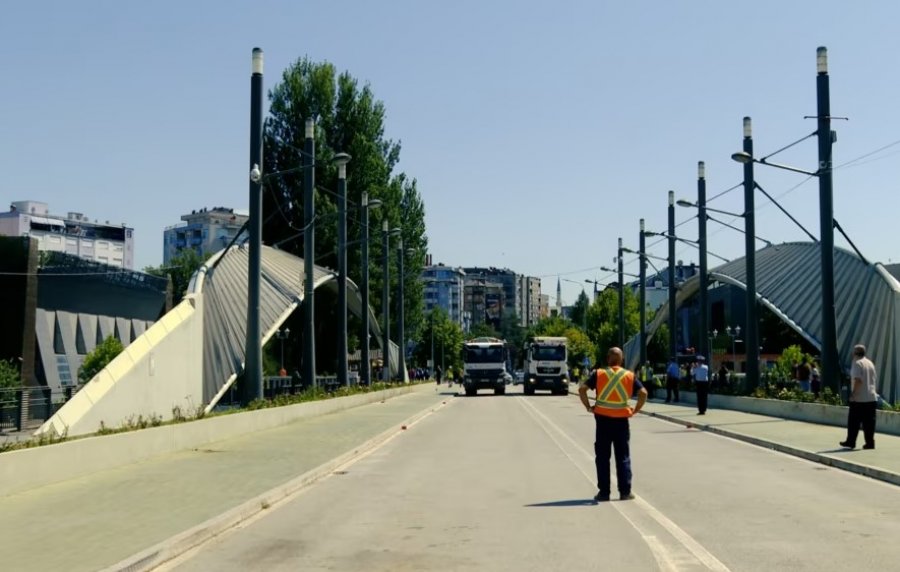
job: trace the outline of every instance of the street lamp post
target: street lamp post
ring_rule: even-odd
[[[733,328],[730,326],[726,326],[726,334],[731,338],[732,342],[732,369],[735,373],[737,371],[736,354],[736,339],[740,334],[742,328],[738,325]]]
[[[361,289],[362,327],[361,366],[360,370],[362,384],[371,385],[370,333],[369,300],[369,209],[379,207],[382,201],[376,199],[368,200],[368,192],[363,192],[361,198],[361,262],[362,270]]]
[[[404,284],[405,280],[404,265],[405,251],[402,236],[398,240],[398,276],[399,288],[398,311],[399,318],[398,323],[399,365],[400,380],[405,382],[406,363],[405,352],[406,354],[405,333]]]
[[[290,330],[288,327],[283,329],[279,329],[276,333],[276,337],[280,340],[280,350],[281,355],[280,362],[280,374],[285,371],[284,364],[284,341],[289,338]]]
[[[841,375],[837,354],[837,346],[834,275],[834,226],[833,211],[832,148],[835,134],[831,131],[830,102],[830,85],[827,62],[827,49],[820,46],[817,50],[817,110],[818,168],[820,207],[820,235],[822,278],[822,361],[825,383],[831,387],[835,392],[839,391]]]
[[[390,280],[389,263],[390,245],[389,238],[391,234],[399,234],[399,229],[395,228],[389,230],[388,220],[384,218],[382,227],[383,243],[383,313],[384,317],[382,350],[383,356],[383,381],[388,383],[391,379],[390,368],[390,314],[389,309],[390,299],[389,292]]]
[[[640,341],[639,360],[642,367],[647,361],[646,317],[646,270],[645,247],[645,222],[643,218],[640,219],[639,246],[640,285],[639,287]]]
[[[619,339],[619,347],[624,350],[625,342],[625,329],[624,306],[624,283],[623,260],[623,240],[619,236],[618,241],[617,257],[618,265],[617,267],[618,271],[619,297],[618,303]]]
[[[706,206],[706,190],[705,163],[701,161],[698,165],[698,226],[700,288],[699,296],[700,312],[700,332],[707,332],[709,327],[708,304],[708,281],[709,283],[707,260],[707,232],[706,225],[707,221]],[[700,353],[710,358],[711,344],[707,344],[707,339],[702,335]]]
[[[339,324],[337,381],[349,386],[348,359],[347,272],[347,202],[346,165],[350,158],[347,153],[338,153],[334,160],[338,168],[338,290]]]
[[[675,261],[675,226],[674,191],[669,191],[668,196],[668,282],[668,319],[670,331],[669,340],[669,355],[674,358],[677,354],[676,315]]]
[[[249,210],[248,297],[245,349],[245,378],[240,391],[243,403],[247,404],[263,395],[262,380],[262,341],[260,319],[261,264],[262,246],[262,196],[260,179],[258,175],[263,163],[263,52],[259,47],[252,50],[250,141],[250,155]]]
[[[756,293],[755,236],[755,203],[754,199],[755,187],[753,161],[744,163],[744,195],[745,205],[744,209],[746,257],[746,287],[747,291],[746,330],[745,342],[747,360],[746,371],[747,387],[756,387],[759,383],[759,359],[758,326]],[[753,157],[752,125],[750,117],[743,117],[743,151]]]
[[[304,180],[303,184],[304,196],[304,268],[305,272],[303,306],[304,310],[303,337],[303,375],[305,383],[310,387],[317,388],[315,354],[314,286],[315,236],[315,202],[314,198],[315,176],[315,121],[311,118],[307,118],[305,124],[305,140],[303,157],[304,165]]]

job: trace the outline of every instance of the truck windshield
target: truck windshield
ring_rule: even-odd
[[[465,361],[468,363],[499,363],[504,361],[503,353],[503,349],[499,347],[467,347],[465,351]]]
[[[565,346],[533,346],[533,358],[537,360],[546,361],[562,361],[566,360],[566,350]]]

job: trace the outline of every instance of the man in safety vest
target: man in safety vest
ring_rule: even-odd
[[[639,411],[647,400],[647,391],[632,372],[622,367],[623,355],[621,348],[613,347],[607,352],[607,368],[599,368],[590,374],[587,380],[579,386],[579,395],[582,403],[588,412],[593,413],[596,422],[595,457],[599,491],[594,500],[600,502],[609,500],[611,491],[610,472],[610,454],[614,446],[618,489],[621,501],[635,498],[631,490],[632,478],[629,445],[630,432],[628,418]],[[590,388],[596,392],[595,402],[593,406],[589,403],[587,392]],[[637,391],[637,405],[632,409],[629,404],[629,400]]]

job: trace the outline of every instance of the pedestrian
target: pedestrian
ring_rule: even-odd
[[[720,387],[725,387],[727,384],[729,371],[724,362],[720,366],[718,373],[718,383]]]
[[[598,492],[594,499],[598,502],[609,501],[611,492],[610,465],[610,454],[614,450],[616,465],[617,485],[621,500],[628,500],[636,498],[632,492],[632,477],[629,445],[630,433],[628,418],[640,411],[646,401],[647,391],[633,373],[623,367],[623,354],[621,348],[613,347],[607,353],[607,368],[598,369],[584,382],[579,387],[579,397],[586,410],[594,416],[596,427],[594,448]],[[589,389],[595,390],[595,404],[591,406],[587,395]],[[633,409],[629,405],[629,399],[637,392],[637,403]]]
[[[811,368],[806,357],[803,357],[800,364],[797,369],[797,379],[800,391],[805,392],[811,392]]]
[[[705,356],[697,356],[697,362],[692,371],[692,374],[696,388],[698,411],[698,415],[705,415],[708,403],[709,385],[709,369],[705,362]]]
[[[435,369],[436,384],[439,385],[441,384],[442,371],[440,366],[437,366]]]
[[[851,449],[855,448],[860,425],[862,423],[865,441],[863,449],[875,449],[874,434],[875,430],[877,394],[876,389],[877,375],[873,362],[866,357],[866,347],[860,344],[855,346],[853,350],[853,361],[850,374],[851,380],[851,394],[849,400],[849,407],[847,437],[840,445]]]
[[[820,371],[818,367],[818,362],[813,361],[811,365],[811,372],[810,376],[811,382],[811,389],[813,393],[815,398],[818,399],[821,391],[821,382]]]
[[[655,386],[653,378],[653,371],[649,361],[647,361],[640,369],[640,380],[642,384],[648,391],[648,398],[652,399],[654,396],[654,392]]]
[[[679,390],[678,386],[680,378],[680,370],[675,357],[671,357],[667,366],[666,373],[666,397],[665,402],[668,403],[672,400],[672,395],[674,391],[674,402],[679,402]]]

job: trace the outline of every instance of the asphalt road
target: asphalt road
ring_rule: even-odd
[[[297,570],[537,570],[778,570],[890,570],[900,563],[900,488],[721,437],[639,415],[631,421],[635,500],[594,504],[593,421],[574,396],[522,396],[518,388],[505,396],[459,397],[354,464],[161,568],[180,571]]]

